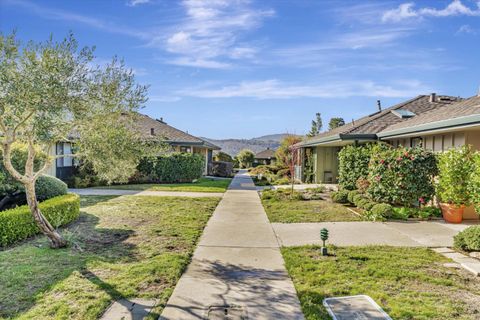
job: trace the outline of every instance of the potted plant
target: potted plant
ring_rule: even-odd
[[[475,171],[475,154],[472,150],[471,146],[467,145],[457,149],[451,149],[439,155],[438,167],[439,171],[437,186],[437,193],[440,203],[444,220],[451,223],[461,223],[463,218],[463,213],[466,206],[470,205],[472,201],[470,181],[472,173]]]

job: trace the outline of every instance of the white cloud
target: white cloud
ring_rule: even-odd
[[[152,1],[150,0],[131,0],[127,2],[127,5],[130,6],[134,7],[135,6],[149,3]]]
[[[429,8],[427,7],[416,10],[414,8],[415,4],[411,2],[401,4],[398,8],[389,10],[385,12],[382,17],[382,22],[398,22],[404,20],[413,18],[432,17],[464,16],[480,16],[480,0],[477,4],[477,8],[473,9],[463,4],[461,0],[454,0],[443,9]]]
[[[209,1],[195,0],[183,0],[182,5],[186,14],[186,18],[176,25],[166,39],[153,38],[149,44],[155,46],[162,45],[167,51],[175,56],[168,63],[179,65],[209,68],[222,68],[230,66],[233,60],[240,59],[249,59],[253,57],[257,49],[245,43],[239,45],[238,43],[244,32],[251,30],[260,26],[264,18],[274,15],[274,10],[262,10],[249,6],[250,2],[246,0],[213,0]]]
[[[169,96],[153,95],[149,95],[149,101],[154,102],[176,102],[181,100],[181,97],[175,96]]]
[[[470,34],[474,35],[478,34],[478,31],[474,29],[469,25],[463,25],[457,30],[456,34],[458,35],[461,34]]]
[[[394,97],[398,98],[415,96],[421,92],[429,92],[432,90],[417,80],[404,80],[398,81],[393,85],[381,85],[369,80],[362,81],[332,82],[328,84],[308,85],[301,85],[285,83],[275,79],[260,81],[246,81],[235,85],[225,86],[218,88],[191,88],[177,92],[178,95],[205,98],[233,98],[240,97],[262,99],[285,99],[305,97],[316,98],[332,98],[357,96],[378,97]]]

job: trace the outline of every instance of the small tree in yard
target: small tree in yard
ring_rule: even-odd
[[[289,160],[291,157],[290,153],[291,153],[292,146],[302,141],[302,138],[298,136],[292,135],[288,135],[281,141],[280,145],[276,151],[275,156],[277,160],[276,164],[282,167],[287,168],[289,167]]]
[[[255,157],[254,153],[250,150],[246,149],[242,149],[236,157],[239,163],[240,168],[246,168],[251,167],[255,158]]]
[[[58,248],[66,246],[67,242],[52,226],[43,215],[39,208],[35,192],[35,182],[53,163],[57,157],[74,156],[88,160],[99,177],[109,182],[125,181],[133,174],[140,159],[147,154],[148,150],[155,152],[155,148],[148,148],[149,144],[142,142],[133,122],[134,111],[146,102],[146,87],[137,85],[131,71],[126,70],[124,64],[116,59],[104,68],[93,67],[93,49],[87,48],[80,49],[72,35],[60,42],[56,42],[51,39],[43,43],[29,43],[23,46],[17,41],[14,34],[7,36],[0,34],[0,137],[3,166],[10,175],[24,186],[29,208],[38,227],[50,240],[51,247]],[[57,142],[71,141],[73,136],[77,150],[74,155],[51,156],[51,149]],[[16,167],[12,160],[12,146],[17,143],[24,143],[27,147],[27,158],[23,167]],[[38,168],[35,164],[40,154],[38,147],[45,154],[49,155]]]
[[[298,164],[299,166],[300,154],[300,148],[295,145],[291,145],[289,149],[289,151],[287,159],[288,166],[290,174],[291,184],[291,195],[293,196],[294,187],[295,181],[295,169]]]

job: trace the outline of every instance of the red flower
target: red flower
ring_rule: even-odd
[[[384,164],[385,161],[383,159],[379,161],[381,162],[379,163]]]
[[[425,199],[422,197],[421,197],[418,199],[421,204],[424,204],[425,203]]]

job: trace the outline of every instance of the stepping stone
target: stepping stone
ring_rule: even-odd
[[[433,248],[432,250],[438,253],[451,253],[455,251],[449,248],[443,247],[439,248]]]
[[[100,319],[103,320],[143,320],[151,311],[155,306],[157,302],[156,300],[136,299],[122,299],[117,301],[116,301],[111,305]]]
[[[323,303],[332,318],[338,320],[392,320],[384,310],[370,297],[366,295],[358,295],[356,296],[352,296],[328,298],[324,299]]]
[[[457,269],[461,268],[461,265],[458,263],[444,263],[443,265],[444,267]]]

